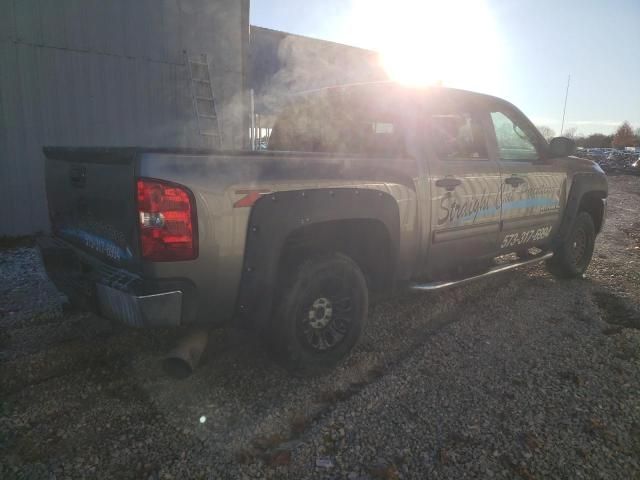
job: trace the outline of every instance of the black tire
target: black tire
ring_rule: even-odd
[[[595,243],[595,228],[593,220],[589,213],[583,211],[578,214],[570,231],[559,247],[555,250],[554,255],[547,263],[548,269],[554,275],[561,278],[582,278],[588,267],[592,257]]]
[[[318,375],[326,372],[334,367],[346,357],[359,340],[366,321],[368,309],[368,293],[367,286],[363,273],[355,262],[343,254],[334,253],[311,258],[301,263],[287,280],[275,310],[270,334],[271,346],[278,362],[293,373],[299,375]]]

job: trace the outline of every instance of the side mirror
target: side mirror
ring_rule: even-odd
[[[564,137],[554,137],[550,142],[550,146],[549,151],[552,158],[560,157],[564,157],[572,155],[576,152],[576,143],[571,139]]]

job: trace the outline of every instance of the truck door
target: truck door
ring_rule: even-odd
[[[492,150],[497,158],[501,176],[502,202],[499,241],[502,252],[522,250],[535,246],[541,246],[551,238],[561,219],[561,201],[566,183],[566,173],[561,166],[545,159],[544,140],[526,117],[516,110],[506,105],[493,105],[490,112],[495,138],[495,146]]]
[[[497,162],[489,157],[486,130],[491,127],[488,113],[462,101],[445,101],[427,108],[425,123],[428,132],[426,146],[428,157],[428,177],[431,205],[430,247],[426,260],[426,271],[431,278],[455,275],[461,269],[485,257],[491,257],[496,253],[500,218],[501,179]]]

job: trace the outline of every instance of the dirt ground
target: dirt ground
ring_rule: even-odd
[[[0,250],[0,478],[141,478],[145,479],[220,478],[455,478],[640,478],[640,177],[611,176],[608,218],[585,280],[558,281],[538,265],[438,294],[407,295],[372,306],[365,337],[349,359],[332,374],[316,379],[293,379],[271,362],[259,341],[234,330],[215,331],[203,365],[191,378],[179,381],[165,377],[159,361],[172,345],[176,334],[165,330],[143,331],[115,326],[97,316],[62,309],[61,297],[45,277],[36,250],[27,246]]]

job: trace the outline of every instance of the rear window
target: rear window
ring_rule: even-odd
[[[406,141],[407,109],[403,107],[407,96],[395,91],[376,89],[333,89],[318,93],[295,102],[281,115],[275,125],[269,141],[268,150],[297,151],[398,158],[407,156]]]

